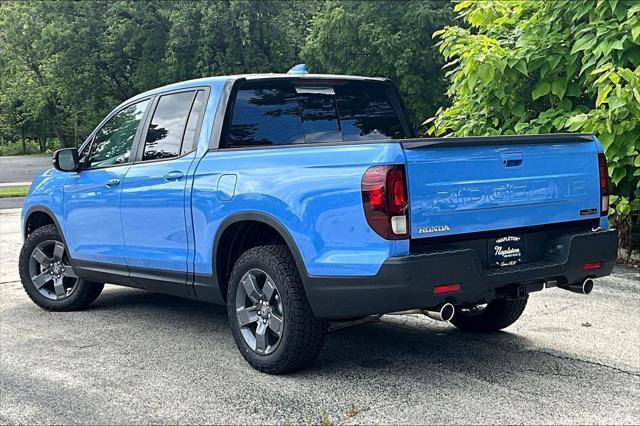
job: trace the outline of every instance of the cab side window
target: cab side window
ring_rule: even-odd
[[[180,156],[185,130],[194,100],[195,91],[165,95],[160,97],[156,107],[149,127],[147,132],[142,159],[143,161],[169,158]]]
[[[89,155],[86,163],[89,168],[103,167],[125,163],[129,161],[131,150],[139,124],[149,103],[148,99],[125,108],[117,113],[111,118],[97,131],[90,149]]]

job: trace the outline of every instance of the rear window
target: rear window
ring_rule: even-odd
[[[233,109],[232,119],[226,144],[227,147],[236,147],[270,145],[282,145],[324,142],[342,142],[387,139],[398,139],[406,137],[400,120],[391,102],[390,88],[385,84],[358,81],[337,83],[321,82],[300,84],[289,81],[263,81],[246,83],[238,90]]]

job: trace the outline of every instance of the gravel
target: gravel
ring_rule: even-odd
[[[556,289],[533,294],[522,318],[503,332],[487,335],[464,334],[449,325],[418,316],[385,317],[379,322],[346,329],[330,334],[314,367],[290,376],[269,376],[250,369],[237,351],[227,323],[225,308],[148,292],[108,285],[94,304],[83,312],[49,313],[31,303],[18,283],[15,258],[19,247],[19,215],[13,210],[0,211],[1,275],[0,304],[0,423],[126,424],[151,423],[192,424],[334,423],[339,424],[384,423],[419,424],[423,423],[638,424],[640,420],[640,277],[637,269],[617,267],[613,276],[597,280],[593,293],[587,297]]]

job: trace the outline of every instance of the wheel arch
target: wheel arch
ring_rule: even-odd
[[[23,239],[26,239],[30,233],[39,228],[51,224],[55,225],[64,243],[66,244],[63,231],[54,213],[47,207],[38,205],[30,207],[25,215],[25,218],[22,231],[22,235]]]
[[[212,256],[213,273],[217,280],[222,297],[226,302],[226,291],[228,283],[229,264],[226,265],[221,261],[225,255],[234,257],[234,253],[224,252],[228,242],[228,238],[233,238],[234,232],[241,224],[258,224],[262,226],[261,230],[265,231],[269,228],[274,232],[268,237],[275,236],[280,238],[284,244],[286,244],[292,254],[299,272],[304,283],[308,274],[300,251],[294,239],[286,227],[276,218],[266,213],[255,211],[245,211],[232,214],[223,220],[218,229],[214,240]]]

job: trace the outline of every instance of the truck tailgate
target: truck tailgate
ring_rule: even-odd
[[[410,215],[411,238],[420,238],[498,230],[595,218],[599,216],[599,182],[597,146],[593,138],[582,135],[551,135],[547,139],[543,135],[539,140],[529,136],[494,138],[469,138],[468,143],[464,140],[408,140],[403,143],[406,157]]]

